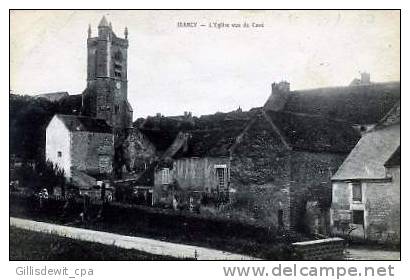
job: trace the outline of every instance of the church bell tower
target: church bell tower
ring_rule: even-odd
[[[128,31],[126,27],[124,33],[124,38],[117,37],[110,24],[104,15],[98,26],[98,35],[92,38],[92,31],[90,25],[88,31],[87,48],[88,52],[87,65],[87,87],[83,94],[82,102],[82,114],[95,118],[103,119],[113,128],[113,132],[117,135],[132,127],[132,109],[127,99],[127,61],[128,39]]]

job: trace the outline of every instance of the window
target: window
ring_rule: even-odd
[[[57,152],[57,157],[61,158],[62,156],[62,152],[60,151]]]
[[[110,156],[106,155],[99,155],[98,160],[99,158],[99,169],[100,173],[110,173],[112,169],[111,161]]]
[[[228,185],[227,183],[228,181],[228,176],[229,176],[227,167],[225,166],[227,165],[215,165],[215,169],[217,185],[217,191],[227,189]]]
[[[119,105],[115,105],[115,114],[118,114],[119,110]]]
[[[352,187],[353,201],[356,202],[362,202],[362,187],[361,183],[352,183]]]
[[[122,65],[117,63],[114,64],[114,68],[117,72],[117,70],[121,72],[122,70]]]
[[[352,221],[353,219],[352,223],[355,224],[364,225],[364,211],[362,210],[353,210]]]
[[[162,184],[165,185],[170,184],[170,172],[169,168],[163,168],[161,171]]]
[[[120,62],[123,60],[123,57],[121,52],[119,51],[117,51],[114,55],[114,59]]]

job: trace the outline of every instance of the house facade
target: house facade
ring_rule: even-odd
[[[172,152],[168,152],[167,161],[157,165],[154,172],[154,203],[170,202],[176,196],[183,196],[175,190],[185,190],[185,199],[200,201],[198,193],[207,196],[211,193],[228,193],[230,206],[224,208],[233,210],[228,216],[237,215],[266,224],[293,229],[307,229],[314,233],[330,233],[330,210],[332,199],[332,177],[366,130],[372,128],[394,105],[400,98],[400,83],[371,84],[300,91],[290,91],[290,86],[288,82],[272,83],[272,92],[264,107],[252,109],[248,112],[237,111],[224,114],[220,113],[195,118],[189,127],[182,129],[188,136],[183,144],[175,145]],[[159,131],[167,131],[167,127],[163,126]],[[179,126],[173,125],[172,131]]]
[[[364,135],[332,178],[332,194],[331,223],[332,233],[336,235],[348,236],[354,239],[393,243],[400,242],[400,125],[397,121],[386,126],[379,126]]]
[[[302,222],[306,212],[306,206],[310,200],[316,202],[315,207],[322,211],[330,205],[331,186],[330,181],[331,176],[358,140],[359,134],[348,124],[320,118],[304,117],[289,113],[268,111],[260,108],[249,115],[249,118],[232,119],[227,115],[220,115],[218,119],[213,119],[204,127],[205,120],[202,120],[201,129],[196,129],[186,132],[187,137],[170,156],[171,160],[168,164],[158,165],[155,175],[155,190],[156,202],[172,201],[174,195],[197,201],[218,194],[220,199],[230,203],[226,215],[236,215],[268,225],[296,229],[306,227]],[[326,230],[324,225],[326,221],[322,220],[323,213],[319,212],[313,219],[322,232]],[[290,133],[297,134],[294,138]]]
[[[106,175],[111,174],[114,152],[112,129],[102,120],[70,115],[55,115],[47,126],[46,133],[46,159],[56,164],[64,170],[65,174],[68,179],[72,178],[74,170],[93,175],[105,174]]]
[[[98,33],[96,37],[92,37],[91,27],[89,26],[87,44],[87,87],[82,94],[80,99],[76,96],[68,96],[75,97],[76,103],[80,100],[81,110],[70,110],[69,112],[77,115],[68,115],[58,114],[53,117],[46,128],[46,145],[45,149],[46,159],[56,164],[65,171],[66,176],[72,184],[85,187],[90,187],[96,184],[97,180],[112,178],[114,170],[121,169],[124,161],[123,154],[124,139],[129,135],[134,144],[139,142],[138,136],[132,135],[132,109],[127,99],[127,64],[128,32],[125,28],[124,38],[117,37],[107,19],[103,17],[98,26]],[[70,99],[65,95],[64,99]]]

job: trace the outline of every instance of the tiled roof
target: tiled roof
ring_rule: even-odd
[[[400,146],[400,125],[395,125],[375,130],[365,134],[360,140],[333,177],[332,180],[370,179],[381,179],[386,177],[384,165],[396,151]]]
[[[89,187],[94,186],[98,183],[97,182],[96,178],[93,177],[84,172],[74,169],[71,173],[71,183],[76,186],[79,187]]]
[[[191,135],[188,139],[188,147],[184,150],[180,150],[174,157],[193,157],[216,156],[229,156],[230,149],[235,142],[237,138],[244,130],[249,121],[247,120],[226,120],[215,123],[209,128],[187,131]]]
[[[64,123],[68,130],[73,131],[86,131],[100,133],[112,133],[112,128],[107,124],[105,120],[87,117],[71,115],[67,115],[57,114],[56,116]]]
[[[338,87],[291,91],[289,95],[283,111],[295,112],[313,115],[319,115],[328,118],[344,120],[354,124],[374,124],[384,117],[395,104],[400,101],[400,82],[390,82],[388,83],[376,83],[368,85],[358,86]]]
[[[192,120],[180,120],[163,116],[159,117],[149,117],[144,120],[138,120],[134,123],[156,148],[159,151],[164,151],[168,149],[174,141],[179,132],[192,132],[193,141],[196,141],[196,135],[202,134],[206,135],[212,131],[214,131],[217,135],[222,137],[221,131],[232,126],[235,127],[240,126],[245,122],[249,120],[261,110],[261,107],[247,112],[238,111],[234,111],[226,113],[218,113],[210,115],[206,115],[199,117],[193,117]]]
[[[389,125],[398,124],[401,122],[401,106],[399,101],[379,122],[377,125],[377,127],[389,126]]]
[[[178,133],[178,131],[168,130],[166,128],[158,129],[146,129],[140,128],[140,130],[153,145],[157,151],[162,152],[166,151],[168,148],[173,142],[175,138]]]
[[[286,141],[291,147],[295,149],[320,152],[349,153],[360,139],[360,135],[357,131],[353,129],[351,125],[345,122],[332,120],[324,117],[282,112],[267,111],[266,114],[283,135]]]

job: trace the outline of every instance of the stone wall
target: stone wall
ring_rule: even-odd
[[[322,214],[326,216],[326,210],[330,208],[332,197],[332,189],[331,178],[347,155],[340,154],[296,151],[292,151],[290,178],[291,183],[290,192],[291,196],[290,200],[292,212],[291,217],[291,223],[294,228],[300,230],[306,230],[317,225],[306,224],[306,208],[308,201],[313,202],[317,202],[317,208],[321,210]],[[321,217],[319,220],[319,233],[327,234],[328,222],[325,218]],[[315,217],[311,222],[316,223]]]
[[[71,136],[71,146],[72,168],[92,174],[109,174],[112,172],[112,168],[114,151],[113,135],[105,133],[96,133],[79,131],[77,132],[73,132]]]
[[[333,199],[331,213],[331,223],[332,233],[336,235],[345,236],[351,229],[350,237],[353,239],[358,239],[374,241],[381,243],[400,243],[400,168],[396,168],[392,171],[392,180],[386,179],[384,180],[362,181],[362,188],[363,198],[361,203],[352,201],[352,194],[351,185],[347,182],[333,182]],[[353,210],[364,210],[364,225],[357,225],[352,223],[352,214]]]
[[[393,177],[393,182],[383,183],[367,183],[366,194],[366,220],[365,218],[366,235],[369,240],[376,240],[381,242],[392,243],[400,242],[400,169],[398,169],[395,177]]]
[[[296,259],[301,260],[343,260],[344,256],[343,257],[344,247],[344,240],[340,238],[329,238],[327,239],[316,240],[310,241],[293,243],[294,252]]]
[[[268,183],[284,187],[289,186],[290,178],[290,155],[287,148],[280,138],[272,129],[271,125],[263,116],[259,116],[256,120],[241,136],[238,142],[233,149],[231,157],[231,184],[233,188],[240,190],[246,190],[251,185],[263,185]]]
[[[146,136],[137,129],[133,127],[129,132],[122,146],[123,150],[123,163],[126,167],[126,171],[135,171],[138,173],[143,171],[155,160],[156,156],[156,150],[152,143],[148,140]]]
[[[334,153],[299,151],[293,150],[282,141],[280,135],[275,132],[263,116],[260,116],[255,123],[250,126],[240,138],[232,153],[231,168],[231,187],[244,194],[249,193],[249,199],[256,197],[250,191],[250,186],[259,186],[270,185],[277,189],[288,189],[289,213],[289,220],[284,224],[294,229],[303,230],[317,227],[315,231],[324,234],[328,234],[329,220],[328,209],[331,203],[331,177],[336,171],[347,155]],[[269,220],[272,216],[276,216],[277,207],[266,202],[266,206],[271,205],[270,211],[263,211],[262,219]],[[306,208],[308,201],[312,203],[316,202],[317,209],[309,214],[313,218],[307,220]],[[260,197],[254,202],[261,205],[269,200],[269,195]],[[309,222],[314,224],[305,224]]]
[[[240,190],[233,194],[232,195],[232,203],[227,210],[232,215],[240,216],[244,219],[255,221],[258,223],[274,228],[278,228],[283,227],[287,229],[290,228],[290,210],[289,189],[279,186],[275,186],[271,184],[267,184],[263,185],[258,185],[248,186],[248,190]],[[280,218],[282,221],[283,225],[280,225]]]

